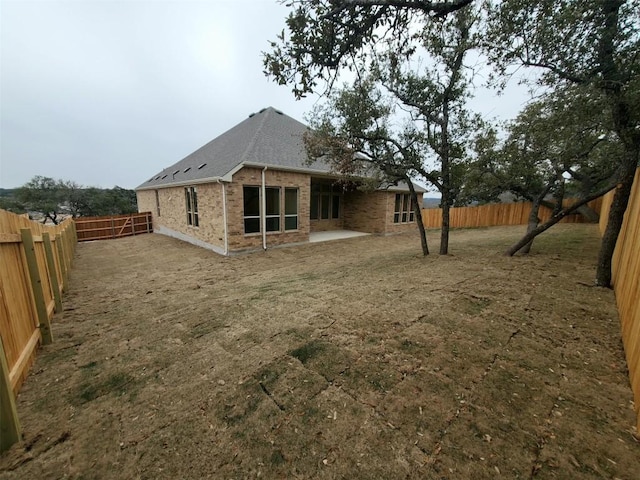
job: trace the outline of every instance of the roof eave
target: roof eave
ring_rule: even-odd
[[[226,175],[222,177],[219,176],[202,178],[189,180],[184,180],[176,182],[167,183],[145,186],[140,186],[135,189],[135,191],[153,190],[165,188],[178,187],[196,185],[217,182],[230,182],[230,180],[226,180]]]
[[[234,170],[230,171],[225,177],[228,175],[232,175],[244,167],[260,168],[262,169],[266,167],[268,169],[288,171],[292,172],[310,174],[319,174],[331,176],[336,174],[332,174],[329,170],[322,170],[310,168],[275,165],[268,164],[264,163],[252,162],[243,162],[237,166]]]

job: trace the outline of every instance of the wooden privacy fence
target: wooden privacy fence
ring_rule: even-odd
[[[634,399],[638,430],[640,431],[640,266],[640,168],[636,173],[633,190],[613,257],[613,283],[621,324],[622,336],[632,389],[634,394]],[[601,214],[600,229],[603,234],[606,227],[608,215],[615,190],[604,196]]]
[[[528,219],[532,204],[528,202],[520,202],[516,203],[502,203],[465,207],[450,208],[450,228],[499,226],[504,225],[523,225],[528,223]],[[426,228],[440,228],[442,224],[442,209],[422,209],[422,219]],[[586,221],[581,214],[573,214],[563,218],[562,223],[581,223]],[[547,221],[552,216],[552,210],[542,205],[538,214],[542,222]],[[603,200],[597,199],[588,204],[594,211],[599,212]],[[573,200],[566,200],[564,204],[570,204]]]
[[[78,241],[86,241],[106,239],[112,239],[153,232],[151,212],[139,213],[113,216],[93,217],[80,217],[75,219],[76,228]]]
[[[15,407],[15,397],[33,362],[38,345],[51,343],[53,339],[50,323],[54,313],[62,311],[61,294],[65,287],[76,243],[74,222],[70,219],[57,226],[46,226],[0,209],[0,451],[5,450],[20,438],[20,427]]]

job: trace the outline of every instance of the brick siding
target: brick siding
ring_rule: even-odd
[[[265,183],[267,187],[281,187],[281,227],[284,227],[284,187],[298,188],[298,229],[294,231],[268,232],[266,236],[267,248],[288,243],[299,243],[308,241],[310,231],[323,231],[335,229],[345,229],[376,234],[398,233],[415,229],[415,224],[393,224],[395,192],[376,191],[372,192],[353,191],[344,193],[342,204],[342,219],[310,221],[311,177],[307,174],[267,169],[265,173]],[[184,187],[168,187],[158,189],[159,213],[156,204],[156,190],[137,191],[138,211],[152,211],[154,230],[161,232],[166,228],[175,235],[187,239],[191,238],[211,246],[217,251],[224,252],[224,230],[222,196],[222,185],[218,183],[197,184],[199,227],[187,225],[187,218]],[[224,183],[227,207],[227,236],[229,252],[260,249],[263,245],[262,233],[244,234],[244,209],[243,186],[262,186],[262,169],[246,167],[234,174],[232,183]],[[423,195],[419,194],[420,202]]]
[[[265,186],[270,187],[281,187],[281,212],[284,213],[284,200],[283,193],[285,187],[299,188],[298,207],[298,229],[294,231],[280,232],[266,232],[267,247],[289,243],[308,242],[310,229],[309,220],[310,190],[310,177],[306,174],[267,169],[265,173]],[[262,248],[263,237],[261,233],[245,235],[243,213],[244,209],[243,186],[262,186],[262,170],[258,168],[243,168],[233,176],[233,182],[227,186],[227,209],[229,232],[229,249],[233,251]]]

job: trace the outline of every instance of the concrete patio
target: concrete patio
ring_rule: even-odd
[[[312,243],[328,241],[357,237],[370,235],[369,233],[365,233],[361,232],[346,230],[333,230],[331,231],[315,232],[311,232],[309,238],[309,242]]]

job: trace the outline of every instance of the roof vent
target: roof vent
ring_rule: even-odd
[[[268,109],[266,108],[261,109],[258,113],[262,113],[266,110]]]
[[[249,117],[250,118],[256,115],[256,113],[254,112],[250,114]]]
[[[199,170],[206,166],[208,164],[206,163],[202,163],[202,164],[198,166],[198,170]]]
[[[191,171],[191,167],[188,167],[184,169],[183,173],[185,173],[189,171],[190,169]]]
[[[275,109],[275,112],[278,114],[283,115],[283,112],[279,110]]]
[[[166,174],[162,176],[161,179],[165,179],[167,176],[167,174]]]

